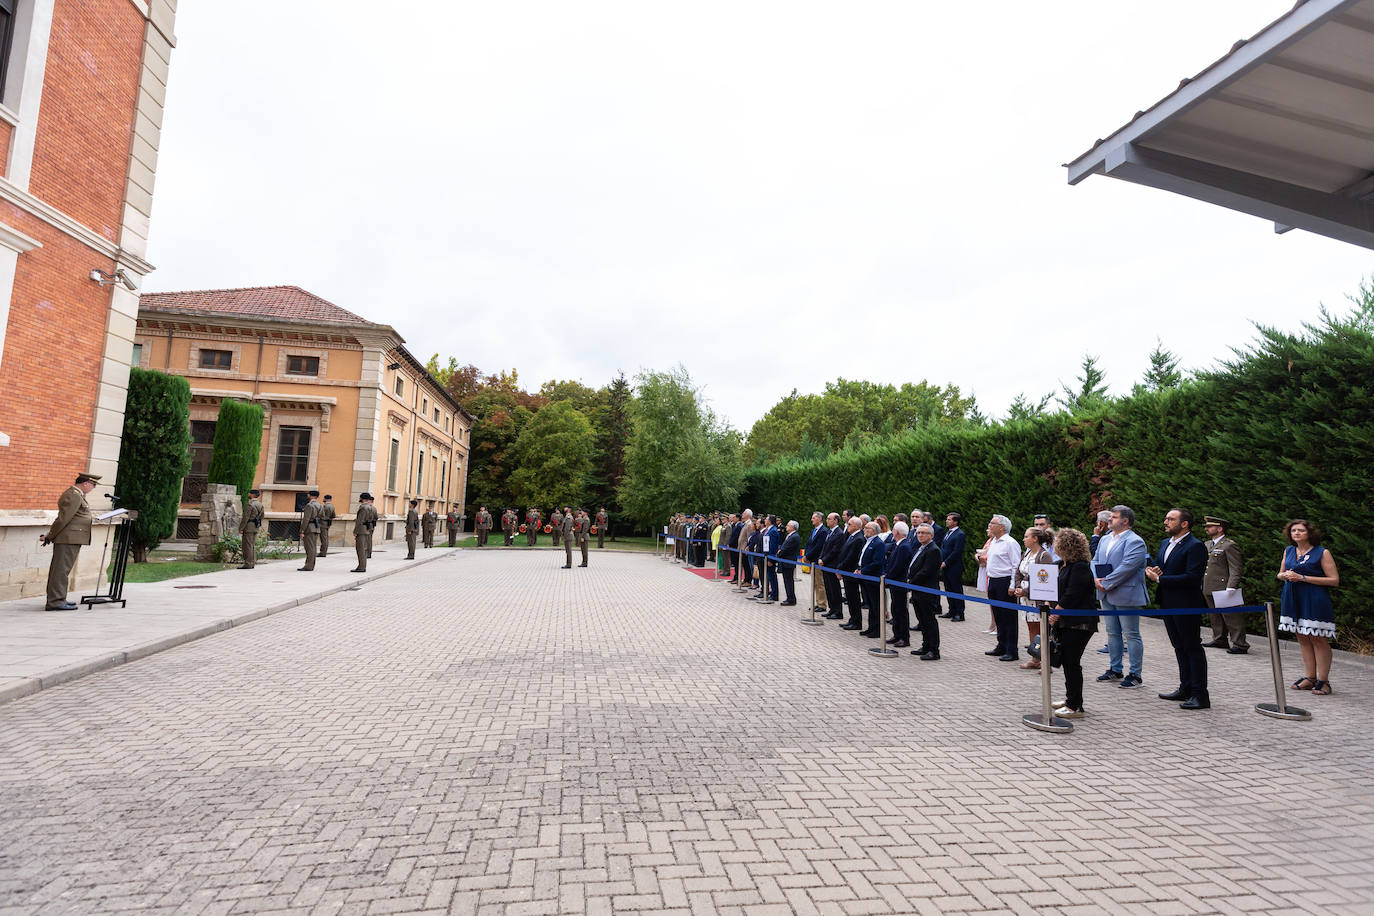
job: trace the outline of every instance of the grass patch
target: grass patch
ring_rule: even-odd
[[[140,564],[129,562],[126,571],[125,583],[149,583],[235,568],[238,564],[226,564],[196,561],[193,553],[177,551],[163,551],[155,550],[150,552],[148,562]],[[106,571],[107,579],[113,570],[113,562]],[[259,560],[259,565],[273,561]]]

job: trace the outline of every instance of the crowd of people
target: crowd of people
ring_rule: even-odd
[[[1056,703],[1056,716],[1083,718],[1083,655],[1094,633],[1105,627],[1107,666],[1096,682],[1136,690],[1144,685],[1144,648],[1139,621],[1152,610],[1148,583],[1154,583],[1154,606],[1164,623],[1178,671],[1178,688],[1158,694],[1186,710],[1209,709],[1207,647],[1244,655],[1249,649],[1240,589],[1244,560],[1224,518],[1204,516],[1205,541],[1193,535],[1194,516],[1187,508],[1171,508],[1163,519],[1163,537],[1153,554],[1137,530],[1133,509],[1119,505],[1098,512],[1090,535],[1069,526],[1055,530],[1046,514],[1036,515],[1018,543],[1009,517],[998,514],[987,521],[985,542],[973,552],[978,587],[992,602],[986,634],[996,642],[984,655],[1039,671],[1047,644],[1063,666],[1065,697]],[[813,565],[813,611],[868,639],[881,639],[888,624],[892,649],[908,649],[918,632],[920,645],[909,651],[927,662],[941,659],[940,623],[965,621],[964,579],[968,542],[960,512],[946,513],[943,526],[926,510],[871,516],[853,511],[814,513],[805,543],[798,522],[744,510],[738,513],[675,514],[664,528],[677,560],[700,568],[714,561],[719,581],[754,590],[747,600],[797,606],[795,571],[803,563]],[[1330,590],[1339,585],[1338,568],[1317,527],[1305,519],[1295,519],[1283,529],[1287,545],[1276,577],[1282,584],[1279,629],[1297,634],[1305,672],[1290,688],[1330,695],[1331,640],[1337,635]],[[1032,598],[1032,576],[1042,568],[1057,575],[1057,599]],[[1203,613],[1211,617],[1212,640],[1202,642]],[[1027,659],[1021,660],[1021,621],[1025,622]],[[885,619],[879,580],[888,588]]]

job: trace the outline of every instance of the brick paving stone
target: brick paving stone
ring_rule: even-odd
[[[1038,701],[1037,675],[987,661],[977,625],[942,622],[945,660],[872,659],[867,641],[830,627],[802,628],[788,609],[754,604],[652,556],[595,553],[590,569],[563,571],[552,554],[469,551],[0,706],[0,913],[139,910],[190,913],[960,913],[1356,913],[1374,911],[1374,730],[1369,729],[1371,669],[1337,658],[1334,696],[1300,698],[1317,716],[1311,723],[1275,722],[1251,711],[1271,687],[1266,655],[1210,656],[1214,709],[1190,716],[1152,694],[1171,687],[1171,651],[1158,624],[1145,622],[1147,691],[1086,685],[1088,715],[1070,736],[1040,735],[1018,722]]]

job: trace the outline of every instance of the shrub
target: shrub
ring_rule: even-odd
[[[139,512],[132,524],[131,546],[135,563],[147,562],[147,552],[173,533],[180,501],[182,480],[189,467],[189,414],[190,388],[186,378],[132,367],[130,374],[115,493],[119,506]]]
[[[253,486],[262,440],[263,410],[261,406],[229,398],[222,401],[217,419],[207,479],[208,483],[231,484],[235,486],[241,500],[246,501],[249,489]]]

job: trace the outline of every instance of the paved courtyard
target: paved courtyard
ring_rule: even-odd
[[[1036,675],[984,658],[979,612],[945,628],[945,661],[877,660],[862,651],[874,644],[829,626],[800,627],[795,608],[762,607],[651,556],[594,551],[590,569],[559,570],[561,554],[471,550],[0,706],[0,913],[108,912],[138,908],[167,912],[440,913],[1368,913],[1374,910],[1374,689],[1368,667],[1338,661],[1332,697],[1302,696],[1315,721],[1289,724],[1255,715],[1253,703],[1273,698],[1266,654],[1210,655],[1215,709],[1190,715],[1154,697],[1175,684],[1162,627],[1146,627],[1146,691],[1088,685],[1088,717],[1067,737],[1029,732],[1018,720],[1039,703]]]

